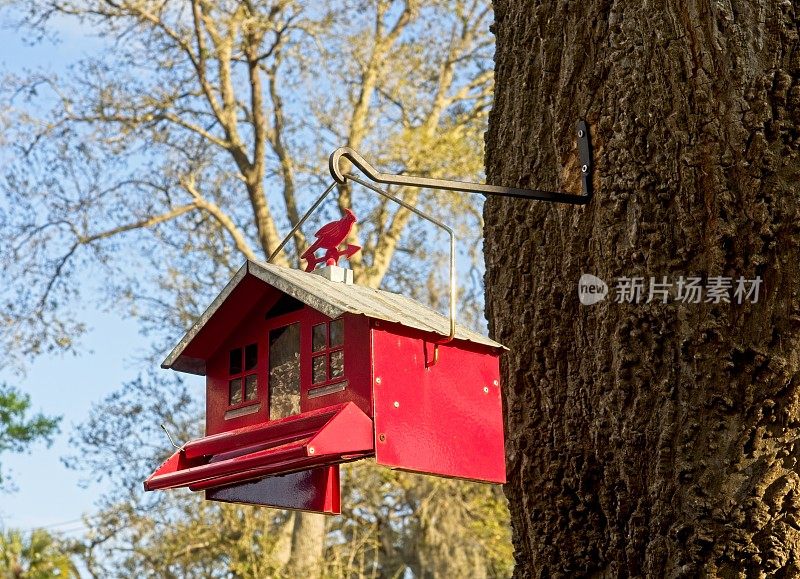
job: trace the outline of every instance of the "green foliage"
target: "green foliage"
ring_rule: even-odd
[[[67,579],[76,578],[80,576],[64,545],[46,531],[39,529],[26,534],[16,530],[8,530],[0,533],[0,576],[4,579],[51,579],[55,577]]]
[[[343,466],[343,515],[330,520],[328,540],[326,577],[405,577],[409,571],[416,577],[450,577],[493,578],[510,577],[513,563],[507,501],[499,488],[489,485],[390,470],[378,466],[372,461],[361,461]]]
[[[40,413],[29,415],[30,405],[31,405],[29,396],[3,383],[0,387],[0,454],[7,452],[19,453],[27,451],[31,445],[39,441],[43,441],[48,445],[52,443],[52,437],[58,430],[59,418],[46,416]],[[7,486],[6,478],[0,470],[0,486]]]
[[[175,578],[253,577],[275,577],[286,560],[277,554],[291,537],[291,524],[286,534],[286,513],[274,510],[204,501],[202,496],[185,491],[175,491],[153,502],[120,501],[107,506],[93,518],[89,532],[83,537],[74,541],[71,547],[93,576],[137,579],[142,577]]]

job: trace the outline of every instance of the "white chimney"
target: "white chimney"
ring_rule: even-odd
[[[342,283],[350,285],[353,284],[353,271],[349,269],[343,268],[336,265],[327,265],[324,267],[316,269],[311,273],[319,275],[330,281]]]

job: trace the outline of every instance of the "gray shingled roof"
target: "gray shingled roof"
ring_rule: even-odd
[[[332,318],[348,313],[401,324],[408,327],[445,336],[449,336],[449,318],[407,297],[387,291],[369,288],[355,284],[346,284],[330,281],[319,275],[271,264],[248,260],[186,334],[162,364],[162,367],[192,372],[185,362],[179,360],[183,351],[243,279],[249,274],[271,286]],[[503,345],[461,325],[457,325],[455,338],[487,346],[506,349]]]

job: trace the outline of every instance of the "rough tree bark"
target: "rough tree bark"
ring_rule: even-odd
[[[518,577],[697,577],[795,577],[800,575],[800,295],[800,202],[797,183],[800,176],[800,4],[795,1],[708,0],[545,2],[495,0],[496,96],[487,137],[487,177],[492,183],[580,190],[574,140],[575,121],[583,116],[590,124],[596,149],[596,198],[585,208],[491,199],[485,205],[487,311],[493,336],[511,348],[503,365],[507,410],[508,494],[512,513]],[[764,278],[757,304],[676,303],[620,304],[609,299],[592,306],[579,305],[576,283],[581,273],[592,273],[609,282],[618,277],[709,276]]]

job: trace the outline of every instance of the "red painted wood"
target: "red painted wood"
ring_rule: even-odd
[[[269,330],[307,319],[309,310],[305,309],[266,320],[265,316],[282,294],[274,290],[265,294],[248,313],[235,329],[216,349],[206,363],[206,434],[214,434],[250,425],[263,423],[269,419],[269,396],[268,379],[269,345]],[[234,348],[243,348],[249,344],[258,344],[258,361],[256,368],[258,379],[258,393],[255,401],[242,403],[235,406],[228,406],[228,383],[230,379],[228,372],[228,354]],[[258,404],[258,411],[247,415],[225,419],[225,412]],[[266,288],[263,282],[258,282]]]
[[[280,472],[284,466],[293,465],[306,465],[308,456],[305,443],[308,439],[303,439],[278,447],[269,448],[223,461],[206,463],[173,472],[157,474],[149,479],[147,490],[152,490],[183,487],[193,485],[194,489],[203,488],[200,484],[207,481],[212,482],[212,486],[225,482],[233,482],[237,480],[246,480],[255,476],[267,474],[271,472]]]
[[[247,274],[241,281],[215,313],[192,340],[182,354],[188,357],[208,360],[219,347],[240,325],[258,305],[260,301],[267,299],[271,296],[275,298],[282,293],[252,275]]]
[[[216,455],[250,447],[270,440],[275,445],[301,438],[307,438],[322,428],[338,413],[344,409],[344,404],[319,409],[315,411],[287,417],[273,421],[265,421],[230,431],[226,431],[189,442],[183,446],[187,459],[195,459],[203,456]]]
[[[381,323],[373,329],[374,409],[376,459],[378,464],[411,471],[497,483],[505,483],[505,462],[502,405],[499,383],[499,354],[492,349],[458,341],[441,346],[437,365],[426,368],[426,360],[432,361],[433,347],[430,335],[400,326]]]
[[[366,414],[371,417],[373,409],[371,395],[371,339],[369,319],[363,316],[351,315],[343,315],[344,329],[344,376],[340,379],[331,380],[323,384],[330,384],[348,381],[345,390],[314,398],[309,398],[308,391],[321,385],[312,384],[311,326],[323,322],[330,321],[330,318],[312,310],[315,315],[309,318],[310,322],[305,343],[301,368],[302,392],[301,408],[304,412],[318,409],[334,404],[353,402]]]

